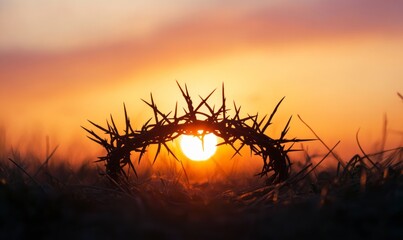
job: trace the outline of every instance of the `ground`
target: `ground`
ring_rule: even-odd
[[[0,175],[0,239],[23,239],[35,237],[39,239],[296,239],[312,238],[320,239],[403,239],[403,178],[400,164],[390,165],[381,172],[372,168],[361,168],[361,174],[355,173],[358,167],[344,172],[319,172],[315,177],[308,175],[302,179],[290,178],[296,180],[274,185],[266,185],[252,176],[249,184],[232,182],[208,182],[200,184],[190,184],[172,179],[152,177],[140,182],[134,178],[120,183],[114,182],[106,176],[99,175],[91,163],[74,170],[65,165],[34,167],[10,159],[1,162]],[[363,170],[367,171],[363,183]]]

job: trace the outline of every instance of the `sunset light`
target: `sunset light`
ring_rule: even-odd
[[[387,0],[268,0],[229,1],[207,0],[140,1],[124,0],[0,0],[0,220],[0,239],[134,239],[297,239],[314,234],[317,239],[402,239],[403,184],[403,1]]]
[[[197,136],[189,135],[182,135],[180,142],[181,149],[186,156],[190,159],[194,161],[204,161],[208,160],[212,156],[213,156],[216,151],[217,146],[217,138],[212,132],[201,137]]]

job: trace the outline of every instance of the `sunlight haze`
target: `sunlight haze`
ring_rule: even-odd
[[[402,128],[403,116],[402,101],[396,93],[403,93],[403,28],[402,1],[347,1],[268,1],[264,4],[259,1],[186,1],[97,1],[5,0],[0,2],[0,100],[1,106],[0,127],[4,127],[8,146],[13,147],[40,149],[45,146],[40,142],[48,135],[54,144],[60,144],[60,153],[75,151],[78,159],[89,148],[88,154],[95,157],[100,152],[86,137],[80,126],[88,126],[87,119],[104,124],[110,113],[123,122],[123,102],[127,105],[134,126],[139,127],[153,115],[140,99],[148,99],[152,91],[156,102],[166,112],[173,111],[176,101],[183,102],[175,81],[186,85],[196,101],[224,83],[228,103],[242,105],[242,114],[269,114],[280,99],[286,97],[268,133],[278,137],[289,116],[293,115],[289,137],[312,138],[312,134],[297,118],[298,113],[330,146],[341,140],[341,145],[336,149],[348,158],[358,151],[355,136],[360,128],[360,138],[369,152],[378,150],[385,114],[388,122],[387,146],[392,148],[402,144]],[[321,152],[327,151],[319,144],[314,144],[309,150]],[[220,101],[220,91],[217,91],[213,101]]]

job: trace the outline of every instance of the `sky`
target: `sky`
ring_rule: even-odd
[[[378,150],[385,118],[388,124],[387,147],[402,146],[403,103],[397,93],[403,93],[403,5],[403,1],[349,0],[261,1],[189,1],[69,0],[1,0],[0,5],[0,127],[4,145],[19,149],[44,149],[45,135],[50,137],[52,145],[60,145],[59,153],[74,153],[77,158],[96,151],[92,143],[87,140],[80,126],[88,126],[87,119],[102,123],[112,114],[118,119],[123,117],[123,102],[127,105],[134,125],[140,127],[152,114],[140,99],[149,99],[150,91],[165,112],[172,111],[176,101],[183,104],[175,81],[187,85],[195,99],[224,84],[228,101],[241,105],[244,114],[269,114],[280,99],[286,97],[268,133],[277,136],[290,115],[294,115],[289,137],[312,138],[312,133],[297,119],[299,114],[330,146],[341,140],[337,151],[348,157],[359,151],[356,142],[357,130],[364,147],[370,152]],[[322,152],[326,150],[321,144],[311,143],[310,152]]]

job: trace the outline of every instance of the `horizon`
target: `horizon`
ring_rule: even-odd
[[[386,115],[387,121],[387,148],[402,146],[403,140],[401,125],[403,121],[402,101],[396,93],[403,93],[403,70],[400,65],[403,60],[403,17],[399,11],[403,4],[392,1],[304,1],[294,4],[289,1],[254,2],[250,5],[238,0],[231,5],[210,1],[198,1],[188,4],[180,1],[165,5],[124,1],[112,4],[106,1],[91,2],[69,1],[54,3],[49,0],[41,0],[42,4],[35,4],[25,0],[11,1],[0,2],[0,81],[0,102],[3,107],[0,117],[0,129],[4,129],[5,146],[23,151],[31,149],[41,155],[45,150],[45,137],[49,136],[52,146],[60,145],[60,155],[69,154],[74,158],[84,158],[85,152],[94,158],[99,151],[86,137],[80,126],[88,126],[87,119],[103,124],[111,113],[117,121],[122,121],[124,102],[134,126],[139,127],[152,115],[141,99],[148,100],[150,92],[164,111],[170,112],[181,97],[174,81],[187,85],[192,96],[196,99],[225,84],[227,101],[242,106],[243,114],[269,114],[280,99],[285,97],[268,135],[278,136],[289,116],[294,115],[288,137],[313,138],[312,133],[297,119],[299,114],[329,146],[342,141],[335,151],[346,158],[360,152],[355,137],[358,130],[361,144],[369,152],[380,151]],[[327,152],[314,142],[309,148],[313,152]]]

